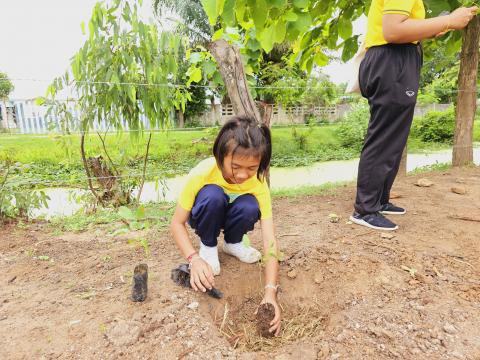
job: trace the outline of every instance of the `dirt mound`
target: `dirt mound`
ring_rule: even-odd
[[[223,299],[216,299],[176,284],[170,279],[171,269],[183,262],[167,230],[152,230],[115,237],[99,225],[94,231],[78,234],[61,234],[44,224],[0,229],[0,337],[3,341],[2,358],[11,359],[49,358],[70,359],[84,358],[201,359],[436,359],[480,360],[480,264],[478,234],[480,214],[480,168],[470,168],[408,177],[395,185],[398,205],[407,208],[407,215],[391,218],[400,225],[393,238],[349,223],[355,188],[344,186],[332,194],[274,199],[276,234],[285,257],[281,265],[278,302],[282,309],[282,330],[279,337],[267,338],[258,335],[255,312],[262,299],[264,288],[262,267],[242,263],[220,252],[222,275],[214,280],[224,294]],[[133,268],[140,263],[148,263],[148,297],[142,302],[131,302]],[[143,249],[130,247],[128,241],[136,236],[149,237],[152,257],[145,259]],[[261,231],[257,227],[249,238],[255,247],[262,248]],[[450,191],[460,180],[467,191],[462,197]],[[430,187],[419,187],[414,185],[421,176],[436,184]],[[339,222],[331,222],[331,213],[338,214]]]

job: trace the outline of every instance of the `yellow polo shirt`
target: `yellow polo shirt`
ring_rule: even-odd
[[[366,47],[368,48],[374,46],[382,45],[387,43],[383,36],[382,21],[384,14],[401,14],[413,19],[425,19],[425,8],[422,0],[372,0],[372,1],[368,16],[368,27],[366,39]]]
[[[231,203],[240,195],[249,194],[253,195],[258,201],[261,214],[261,219],[267,219],[272,217],[272,209],[270,192],[266,181],[261,181],[257,179],[256,175],[248,179],[243,184],[230,184],[223,178],[222,173],[218,166],[214,157],[212,157],[202,161],[194,168],[190,172],[188,176],[187,182],[180,195],[179,200],[180,206],[187,211],[191,211],[198,193],[205,185],[213,184],[220,186],[229,197]]]

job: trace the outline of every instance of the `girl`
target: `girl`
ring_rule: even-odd
[[[228,121],[221,129],[214,143],[213,152],[214,157],[202,161],[191,171],[186,185],[181,193],[171,225],[173,236],[181,252],[189,262],[191,269],[191,285],[194,290],[206,291],[214,286],[214,275],[219,275],[220,271],[217,244],[217,238],[223,228],[225,243],[222,251],[246,263],[255,263],[261,259],[261,253],[250,246],[245,233],[254,229],[254,224],[260,220],[265,255],[265,293],[262,303],[271,303],[275,309],[275,317],[271,323],[270,331],[279,334],[281,314],[276,298],[278,273],[277,244],[274,234],[270,194],[265,175],[269,167],[271,155],[271,131],[264,125],[259,125],[254,119],[237,116]],[[187,221],[200,238],[200,249],[197,254],[189,238],[186,226]]]
[[[390,191],[398,171],[403,150],[405,147],[413,118],[419,84],[420,69],[422,64],[422,53],[419,41],[425,39],[445,34],[448,30],[464,28],[476,14],[477,7],[461,7],[448,15],[425,20],[425,8],[422,0],[373,0],[368,15],[368,27],[366,39],[367,53],[360,66],[359,77],[360,88],[363,96],[368,99],[371,114],[368,129],[360,159],[357,183],[357,192],[354,212],[350,219],[355,223],[376,229],[387,230],[396,230],[398,226],[382,215],[397,215],[405,214],[406,210],[390,203]]]

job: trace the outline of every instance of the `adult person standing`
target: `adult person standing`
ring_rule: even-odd
[[[406,210],[390,203],[390,191],[398,171],[403,150],[406,144],[413,118],[417,96],[422,58],[421,40],[443,35],[450,30],[463,29],[476,14],[477,7],[460,7],[448,15],[425,19],[425,8],[422,0],[372,0],[368,16],[368,28],[366,38],[366,55],[360,66],[359,81],[362,96],[368,99],[370,107],[370,120],[360,159],[357,183],[357,190],[354,213],[350,218],[353,223],[380,230],[395,230],[399,227],[383,215],[405,214]]]

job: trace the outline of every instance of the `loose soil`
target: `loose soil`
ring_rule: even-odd
[[[270,326],[271,328],[270,322],[274,319],[275,315],[275,310],[274,306],[270,303],[265,303],[260,305],[257,311],[256,318],[256,323],[258,334],[263,337],[272,337],[273,333],[269,332]]]
[[[263,288],[261,266],[242,263],[220,252],[222,272],[216,279],[216,287],[224,293],[223,299],[216,299],[175,284],[171,279],[171,270],[183,262],[167,230],[153,230],[113,236],[100,226],[94,232],[56,235],[48,224],[34,224],[22,229],[10,225],[0,230],[0,359],[278,359],[480,359],[480,168],[467,168],[403,178],[395,186],[395,203],[408,209],[407,215],[392,217],[400,226],[392,238],[348,222],[355,191],[354,186],[338,188],[333,194],[318,196],[275,198],[274,207],[276,233],[284,255],[280,273],[279,303],[283,309],[281,337],[263,338],[257,334],[254,313],[261,301]],[[148,263],[148,296],[144,302],[131,301],[133,271],[136,264]],[[136,237],[148,237],[152,255],[146,260],[142,247],[133,248],[127,241]],[[254,246],[262,247],[258,226],[250,237]],[[426,178],[434,183],[431,187],[414,186],[419,178]],[[456,194],[450,189],[462,186],[466,194]],[[340,216],[339,222],[331,222],[331,213]]]

